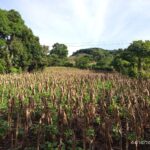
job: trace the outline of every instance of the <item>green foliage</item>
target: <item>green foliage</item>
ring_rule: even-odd
[[[102,71],[113,71],[115,70],[125,75],[127,75],[131,77],[140,77],[149,78],[150,66],[150,41],[135,41],[126,49],[121,49],[110,51],[98,48],[94,48],[84,49],[79,50],[73,53],[72,58],[75,62],[76,65],[74,66],[81,68],[86,68]],[[87,59],[87,58],[89,58],[88,62]]]
[[[96,64],[91,67],[95,70],[108,71],[113,71],[113,68],[111,64],[112,58],[106,57],[107,58],[103,58],[98,61],[97,62]]]
[[[111,51],[106,50],[99,48],[90,48],[88,49],[83,49],[79,50],[72,55],[72,56],[77,58],[75,58],[76,66],[76,67],[81,68],[87,68],[96,70],[107,71],[111,71],[113,70],[113,66],[112,68],[111,63],[113,59],[113,55]],[[86,61],[85,59],[86,57]],[[88,57],[88,61],[87,59]],[[81,60],[82,59],[84,60]]]
[[[89,57],[85,56],[80,56],[82,57],[77,58],[75,64],[76,67],[83,69],[87,69],[89,65],[90,61]]]
[[[116,70],[117,71],[122,73],[128,75],[129,73],[130,62],[119,57],[115,57],[112,63],[114,67]]]
[[[73,67],[74,65],[74,64],[68,61],[65,61],[64,66],[67,67]]]
[[[57,149],[58,143],[57,142],[53,142],[53,143],[48,141],[48,143],[47,141],[44,145],[44,149]]]
[[[120,139],[120,129],[118,125],[117,123],[117,125],[113,125],[112,128],[112,136],[116,139]]]
[[[7,11],[3,10],[0,9],[0,30],[1,38],[5,38],[4,37],[9,35],[10,31],[9,22],[7,15]]]
[[[146,76],[143,74],[147,74],[148,69],[149,70],[150,50],[150,41],[134,41],[127,49],[120,51],[117,52],[112,62],[112,64],[116,70],[124,74],[128,75],[132,77],[142,77]]]
[[[21,68],[19,68],[11,67],[10,70],[11,73],[21,73]]]
[[[95,122],[100,125],[102,121],[100,116],[98,116],[95,118]]]
[[[127,136],[128,140],[133,141],[137,140],[136,139],[136,133],[134,132],[130,132],[130,134],[129,132]]]
[[[2,119],[0,119],[0,138],[4,136],[5,136],[6,133],[9,128],[8,122]]]
[[[46,65],[46,56],[44,47],[41,46],[39,42],[39,38],[33,35],[32,31],[25,25],[23,20],[20,15],[17,11],[13,10],[8,11],[0,9],[0,57],[4,62],[4,63],[0,65],[1,70],[0,72],[3,73],[5,69],[5,73],[10,73],[12,70],[14,73],[14,68],[21,68],[21,70],[25,71],[29,71],[36,70],[42,68]],[[16,72],[18,72],[19,71],[15,71]]]
[[[149,59],[150,59],[150,41],[144,41],[140,40],[138,41],[134,41],[128,48],[129,53],[131,54],[134,59],[135,57],[135,64],[137,65],[138,75],[138,76],[142,76],[142,72],[144,71],[143,69],[143,65],[146,58]]]
[[[86,135],[90,137],[94,137],[95,136],[95,132],[93,128],[88,128],[86,132]]]
[[[6,68],[5,67],[5,61],[2,59],[0,59],[0,73],[5,73]]]
[[[72,56],[78,56],[82,54],[88,55],[92,58],[97,61],[98,60],[111,53],[110,52],[110,51],[99,48],[88,48],[86,49],[81,49],[75,52],[74,52]]]
[[[63,44],[55,43],[53,46],[52,50],[51,50],[49,55],[48,56],[48,65],[51,66],[68,66],[72,65],[68,62],[67,57],[68,53],[67,46]]]
[[[55,43],[53,46],[52,51],[51,49],[50,54],[54,54],[58,56],[58,58],[63,59],[67,57],[68,53],[67,46],[63,44]]]
[[[49,66],[62,66],[62,59],[59,58],[58,55],[54,54],[50,54],[52,55],[48,56],[48,62]]]

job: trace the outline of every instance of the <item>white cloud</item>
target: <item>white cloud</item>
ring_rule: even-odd
[[[84,47],[93,46],[98,46],[110,49],[120,47],[125,45],[116,43],[122,43],[127,41],[131,41],[137,39],[150,39],[150,4],[150,0],[98,0],[54,0],[17,0],[12,0],[12,3],[8,0],[0,0],[0,7],[6,9],[15,9],[19,11],[23,17],[27,25],[32,29],[35,34],[39,36],[42,44],[51,45],[55,42],[65,43],[68,44],[69,49],[71,53],[77,49]],[[94,44],[93,42],[100,42]]]

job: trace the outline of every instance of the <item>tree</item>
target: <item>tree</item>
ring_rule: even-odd
[[[10,57],[11,65],[17,68],[21,67],[20,64],[22,61],[22,57],[20,56],[24,56],[24,47],[22,43],[18,38],[14,38],[11,42],[10,47]]]
[[[30,29],[25,25],[23,20],[20,15],[18,11],[12,10],[8,11],[0,9],[0,59],[4,61],[5,63],[1,63],[2,67],[2,64],[6,66],[3,67],[7,70],[4,72],[8,73],[11,72],[11,68],[20,69],[20,68],[24,71],[28,70],[29,71],[42,68],[46,65],[47,61],[46,57],[46,49],[41,46],[39,42],[39,38],[34,35],[31,29]]]
[[[53,46],[52,50],[50,52],[50,56],[51,54],[55,54],[61,59],[62,59],[66,58],[68,54],[68,50],[66,45],[57,43],[56,42]]]
[[[138,40],[140,41],[135,41],[129,46],[127,50],[128,50],[128,51],[131,55],[131,56],[135,58],[136,60],[138,71],[140,73],[142,72],[143,68],[144,59],[150,57],[150,41],[146,41]]]
[[[7,11],[0,9],[0,38],[2,38],[3,39],[8,37],[9,34],[10,36],[10,31],[9,20],[7,16]]]
[[[115,69],[116,70],[124,74],[126,74],[133,77],[142,77],[146,76],[143,74],[147,74],[147,72],[149,69],[148,60],[150,60],[150,41],[143,41],[139,40],[141,41],[134,41],[134,42],[130,44],[128,48],[121,51],[116,52],[116,54],[113,60],[112,64]]]
[[[76,59],[75,64],[76,67],[83,69],[87,69],[90,62],[90,61],[89,57],[85,56],[80,56],[80,57]]]
[[[61,59],[59,59],[58,55],[54,54],[51,54],[48,58],[49,67],[50,66],[61,66]]]
[[[27,27],[24,25],[24,23],[23,19],[22,19],[20,14],[18,14],[20,13],[14,10],[11,10],[7,12],[7,17],[9,21],[10,35],[10,39],[12,39],[14,35],[17,36],[21,36],[23,28]]]
[[[66,64],[67,60],[68,51],[67,46],[63,44],[55,43],[53,46],[53,47],[48,56],[48,62],[49,66],[64,66]]]

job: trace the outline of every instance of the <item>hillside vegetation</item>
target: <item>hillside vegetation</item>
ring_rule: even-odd
[[[77,66],[77,67],[85,69],[86,68],[99,70],[104,71],[112,71],[113,69],[113,68],[112,64],[111,64],[114,57],[114,51],[107,50],[99,48],[88,48],[86,49],[82,49],[75,52],[73,54],[70,58],[70,59],[74,60],[75,66]]]
[[[18,11],[12,10],[8,10],[10,11],[0,9],[0,73],[9,73],[30,72],[36,70],[42,69],[46,66],[57,66],[76,67],[82,69],[91,69],[101,71],[117,71],[123,74],[127,75],[131,77],[140,77],[149,78],[150,76],[150,41],[140,41],[142,40],[132,42],[126,49],[111,50],[107,50],[100,48],[92,48],[82,49],[74,52],[72,56],[68,57],[68,50],[67,45],[60,43],[54,43],[51,50],[47,45],[40,45],[38,37],[33,34],[32,30],[25,25],[24,21]]]
[[[73,54],[70,58],[71,61],[74,62],[75,66],[79,68],[86,69],[86,68],[91,69],[102,71],[117,71],[123,74],[127,75],[131,77],[144,77],[149,78],[150,76],[150,41],[133,41],[135,42],[131,43],[127,49],[110,50],[106,50],[99,48],[92,48],[82,49],[75,52]]]

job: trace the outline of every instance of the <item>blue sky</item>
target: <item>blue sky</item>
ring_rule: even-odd
[[[67,45],[69,50],[69,54],[76,50],[81,48],[92,47],[100,47],[110,49],[127,47],[133,40],[140,40],[138,39],[146,40],[150,39],[150,0],[0,0],[0,8],[9,10],[10,9],[15,9],[20,12],[27,25],[33,30],[34,34],[40,37],[41,44],[49,45],[50,47],[56,42],[63,43]]]

